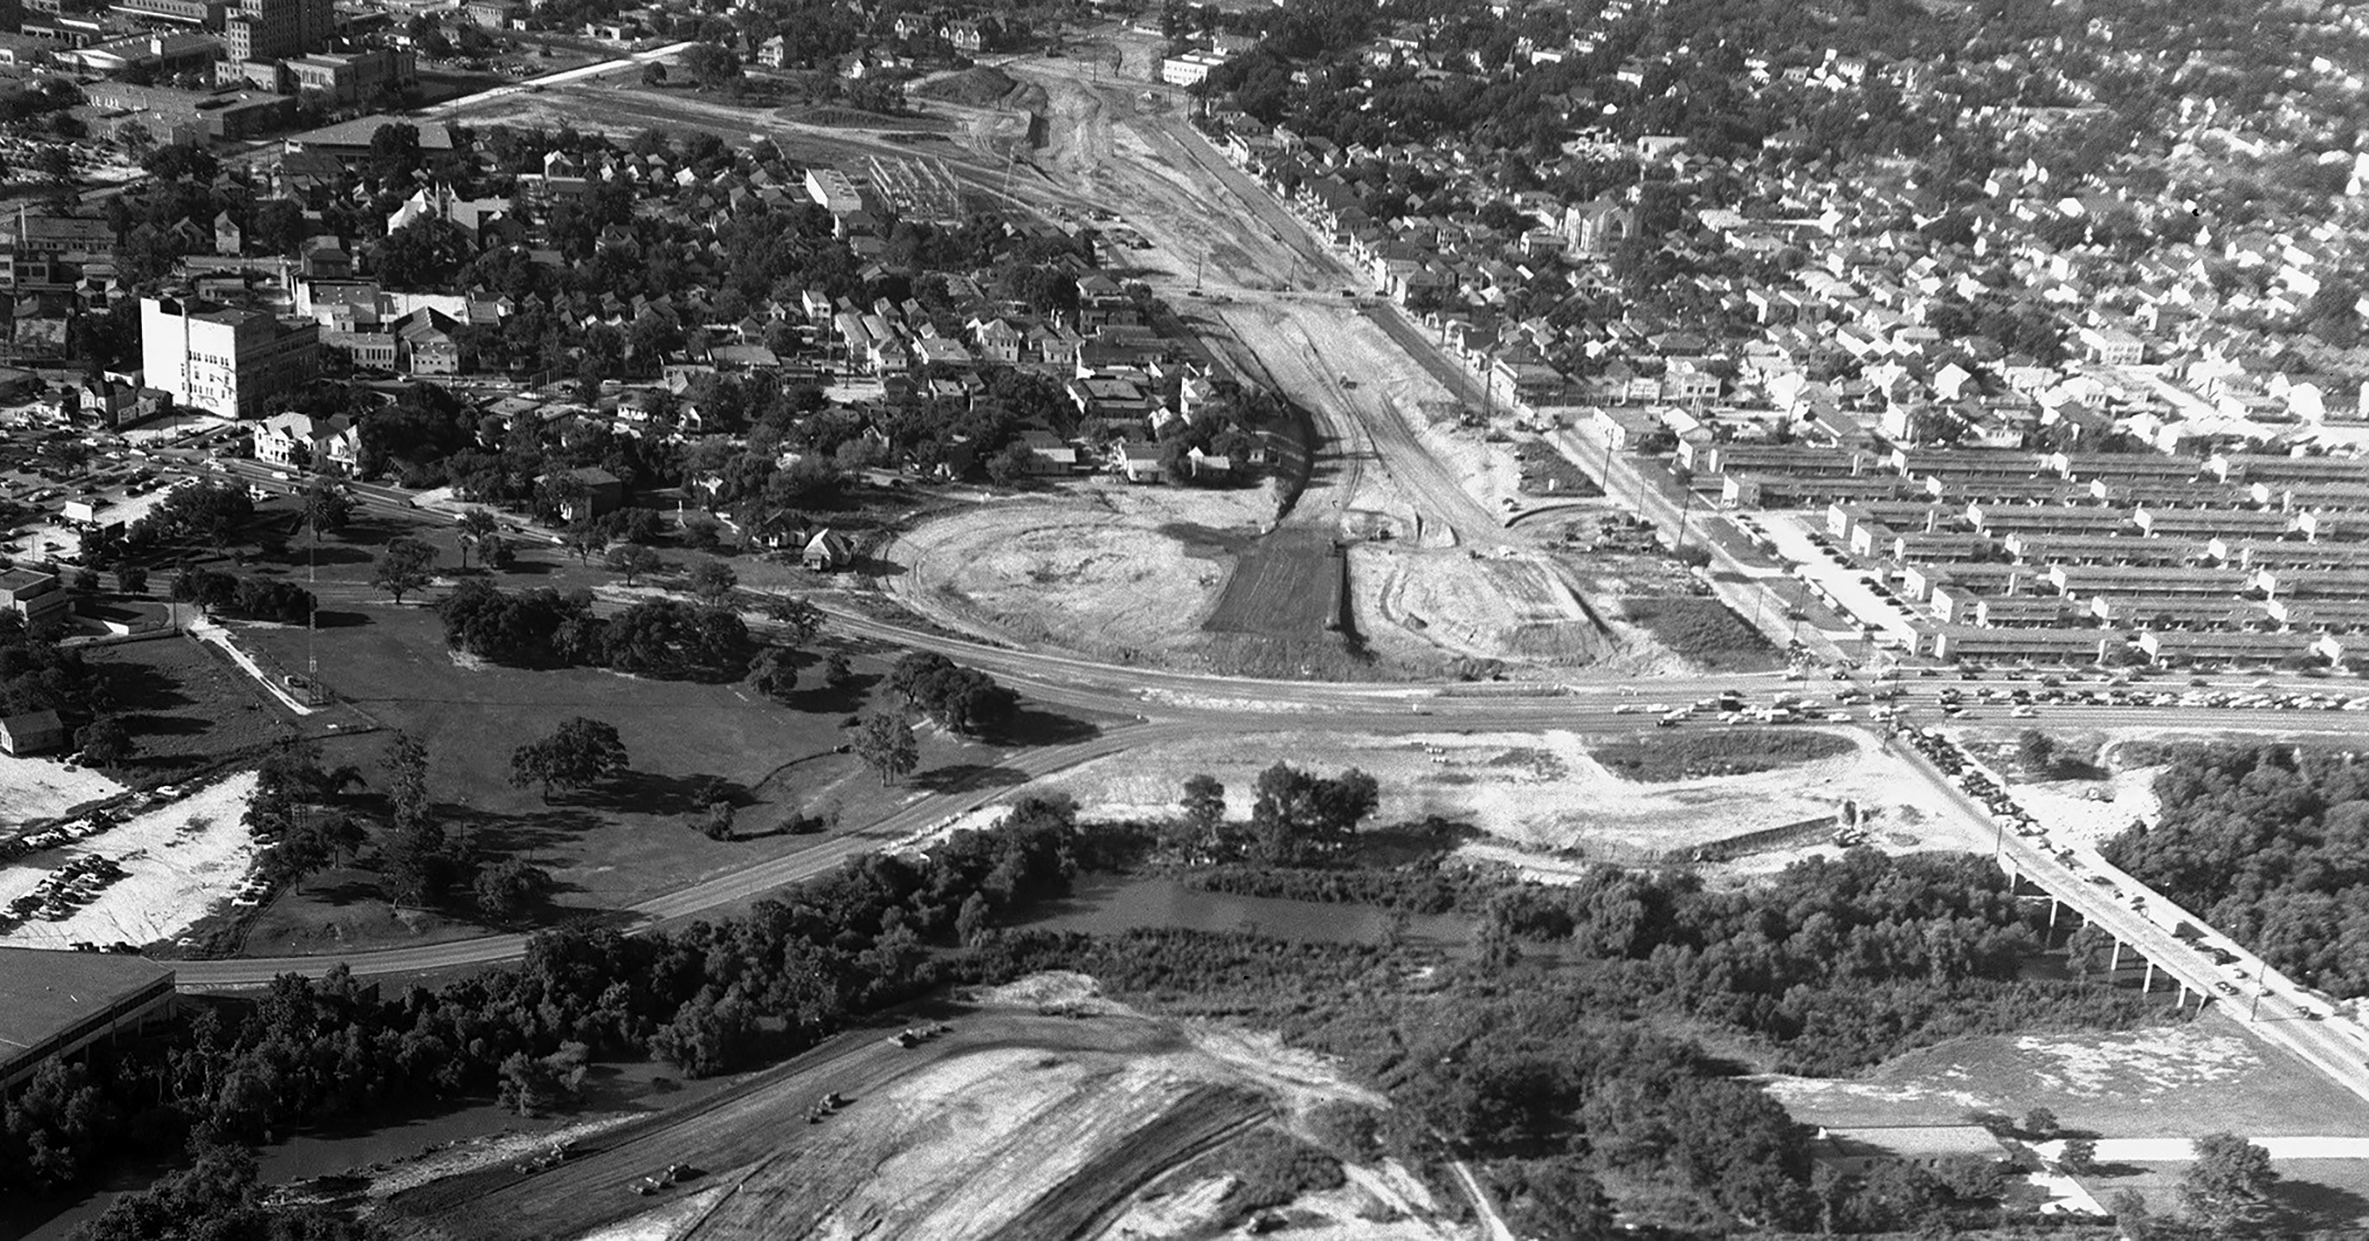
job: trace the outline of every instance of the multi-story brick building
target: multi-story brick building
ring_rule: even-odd
[[[319,348],[318,326],[311,322],[284,322],[265,312],[232,308],[206,309],[174,298],[142,298],[142,345],[146,384],[169,394],[176,403],[205,409],[225,418],[253,418],[266,414],[270,402],[307,382],[317,371]]]

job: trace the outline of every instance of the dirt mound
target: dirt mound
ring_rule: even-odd
[[[1019,83],[999,68],[980,66],[958,72],[914,88],[913,93],[919,97],[975,107],[991,106],[1009,95]]]
[[[1573,589],[1550,566],[1536,559],[1487,557],[1458,552],[1428,552],[1370,547],[1360,549],[1361,559],[1371,561],[1382,580],[1377,601],[1381,620],[1415,635],[1435,647],[1459,655],[1566,666],[1596,664],[1610,652],[1614,642]]]

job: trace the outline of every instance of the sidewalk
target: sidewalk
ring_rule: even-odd
[[[313,715],[318,709],[299,700],[261,668],[257,661],[233,642],[226,628],[209,619],[200,619],[186,627],[191,636],[219,647],[263,688],[283,705],[299,716]]]

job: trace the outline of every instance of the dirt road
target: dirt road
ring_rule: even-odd
[[[690,1107],[588,1137],[589,1150],[539,1173],[501,1165],[404,1190],[387,1201],[386,1214],[405,1234],[424,1238],[657,1237],[719,1241],[782,1237],[1025,1238],[1086,1236],[1128,1208],[1139,1191],[1206,1151],[1262,1124],[1287,1123],[1321,1100],[1379,1104],[1369,1093],[1305,1065],[1306,1056],[1250,1036],[1144,1016],[1054,978],[1056,993],[949,1007],[950,1031],[910,1049],[893,1046],[879,1029],[849,1034]],[[681,1183],[642,1196],[632,1186],[653,1172],[679,1163],[699,1170]],[[847,1102],[817,1122],[808,1113],[832,1091]]]

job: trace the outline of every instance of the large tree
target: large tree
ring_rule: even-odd
[[[614,725],[587,717],[575,717],[563,722],[551,735],[518,747],[512,754],[510,781],[515,786],[540,785],[545,802],[554,788],[584,788],[626,770],[628,754]]]
[[[498,538],[498,522],[493,513],[485,509],[473,507],[463,512],[456,521],[463,569],[467,567],[468,554],[473,548],[482,550]]]
[[[1378,785],[1372,776],[1352,767],[1337,777],[1323,778],[1279,762],[1259,775],[1251,825],[1254,851],[1261,860],[1274,865],[1300,865],[1336,851],[1348,843],[1358,823],[1373,812],[1378,802]]]
[[[372,579],[372,584],[386,590],[398,606],[402,603],[405,595],[424,587],[434,580],[437,555],[433,547],[420,540],[404,536],[391,540],[377,560]]]
[[[350,523],[356,507],[354,501],[341,484],[332,479],[315,477],[308,484],[301,496],[303,520],[311,538],[316,544],[323,533],[339,533]]]
[[[909,720],[901,713],[873,712],[863,716],[857,727],[853,747],[858,757],[879,776],[883,787],[913,771],[918,763],[918,744]]]
[[[2193,1140],[2196,1159],[2181,1175],[2180,1195],[2188,1212],[2217,1235],[2229,1235],[2260,1223],[2268,1210],[2268,1190],[2280,1178],[2264,1148],[2232,1133],[2214,1133]]]
[[[629,588],[634,585],[640,576],[657,571],[662,562],[658,553],[653,549],[638,543],[624,543],[609,549],[604,559],[604,568],[621,575]]]

